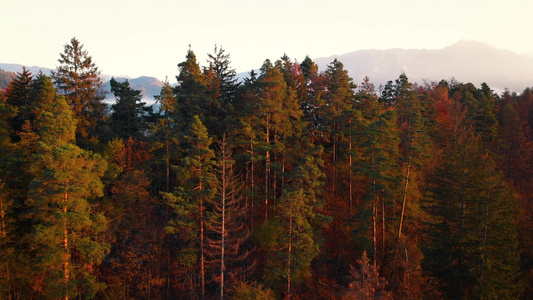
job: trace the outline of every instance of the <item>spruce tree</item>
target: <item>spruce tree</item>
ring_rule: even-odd
[[[60,53],[59,64],[56,71],[52,71],[52,77],[58,93],[65,96],[67,103],[74,112],[74,116],[78,121],[76,129],[77,141],[83,144],[93,144],[97,142],[98,138],[99,127],[105,120],[104,112],[105,106],[103,102],[104,96],[101,90],[102,82],[100,76],[100,72],[84,47],[76,38],[72,38],[69,44],[65,44],[63,53]]]
[[[114,136],[122,139],[126,139],[130,137],[138,139],[144,136],[145,132],[148,128],[147,119],[148,114],[153,110],[149,107],[147,107],[145,102],[141,102],[142,98],[141,90],[135,90],[130,87],[128,80],[121,83],[116,81],[113,77],[110,81],[111,91],[115,96],[117,102],[111,106],[113,111],[110,118],[110,123]]]
[[[12,130],[12,137],[15,141],[20,138],[15,135],[23,130],[23,126],[27,120],[31,120],[35,117],[32,113],[33,104],[32,103],[32,73],[24,67],[21,73],[17,73],[17,76],[9,84],[6,95],[6,104],[17,109],[17,114],[9,119]]]

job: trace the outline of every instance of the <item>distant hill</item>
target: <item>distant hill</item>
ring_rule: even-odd
[[[131,88],[137,90],[141,90],[143,97],[144,101],[150,102],[150,103],[154,101],[154,96],[160,94],[163,83],[155,77],[142,76],[142,77],[135,78],[115,77],[118,82],[123,82],[127,79],[129,83]],[[109,80],[104,82],[103,86],[104,90],[110,92],[106,95],[106,99],[114,99],[114,95],[110,91],[111,89]]]
[[[21,72],[24,65],[18,64],[14,64],[0,63],[0,69],[11,72],[16,73],[17,73]],[[31,66],[33,67],[26,66],[26,67],[31,73],[35,75],[39,73],[41,71],[46,75],[50,76],[52,70],[53,69],[36,66]]]
[[[16,73],[3,70],[4,69],[0,69],[0,89],[6,90],[7,87],[11,81],[12,80],[15,78],[16,74]]]
[[[115,77],[116,81],[122,82],[128,79],[131,87],[137,90],[141,90],[144,100],[150,103],[154,101],[154,95],[159,95],[163,84],[161,81],[154,77],[143,76],[137,78]],[[23,65],[17,64],[10,64],[0,63],[0,68],[12,74],[14,79],[15,73],[22,72]],[[115,98],[110,91],[110,87],[109,80],[114,76],[110,75],[102,75],[103,87],[105,91],[107,91],[106,99],[111,100]],[[46,75],[51,75],[52,69],[37,66],[27,67],[32,74],[38,74],[41,70]],[[0,72],[0,87],[2,87],[2,75]],[[7,83],[12,79],[11,77]]]
[[[384,84],[388,81],[397,79],[401,72],[405,73],[411,82],[423,83],[424,80],[437,81],[453,77],[460,82],[470,82],[477,86],[485,81],[494,91],[502,91],[507,88],[515,92],[520,92],[527,87],[533,86],[533,59],[523,55],[519,55],[507,50],[499,49],[483,43],[474,41],[461,41],[451,46],[436,50],[420,49],[361,50],[344,54],[314,59],[321,70],[325,70],[328,64],[336,58],[342,62],[357,85],[361,82],[366,75],[375,85]]]

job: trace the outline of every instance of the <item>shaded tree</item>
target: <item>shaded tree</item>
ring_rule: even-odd
[[[76,128],[77,140],[83,144],[97,143],[98,137],[98,126],[102,124],[105,120],[104,110],[106,105],[103,102],[104,96],[101,90],[102,82],[100,76],[100,72],[84,47],[76,38],[72,38],[68,44],[65,44],[63,53],[60,53],[59,64],[56,71],[52,71],[52,77],[59,94],[64,95],[68,104],[74,113],[74,117],[79,121]]]

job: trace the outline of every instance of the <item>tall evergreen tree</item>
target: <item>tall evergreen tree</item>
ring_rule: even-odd
[[[101,90],[102,82],[100,76],[100,72],[84,47],[76,38],[72,38],[69,44],[65,44],[63,53],[60,53],[59,64],[56,71],[52,71],[52,77],[59,94],[64,95],[67,101],[74,113],[74,117],[78,120],[76,131],[78,142],[84,143],[95,143],[98,138],[98,126],[105,121],[105,117],[104,113],[105,105],[103,102],[104,96]]]
[[[105,227],[105,216],[93,212],[89,202],[89,198],[102,195],[102,185],[100,179],[106,167],[105,161],[99,156],[83,150],[74,145],[76,122],[64,99],[60,96],[56,96],[50,79],[42,76],[41,87],[41,101],[36,114],[35,126],[39,139],[31,168],[35,176],[29,186],[27,204],[33,225],[30,239],[36,250],[35,259],[38,273],[42,276],[37,281],[42,282],[42,286],[36,285],[35,288],[42,288],[42,294],[48,297],[68,299],[77,294],[91,299],[103,286],[96,278],[93,267],[99,264],[108,250],[108,246],[98,241],[96,237]]]
[[[442,127],[443,141],[443,151],[439,159],[439,163],[429,178],[426,208],[429,214],[429,242],[425,251],[425,270],[431,272],[436,277],[445,296],[453,298],[461,297],[474,298],[515,298],[518,293],[517,278],[518,274],[518,249],[516,228],[513,224],[516,217],[515,204],[512,191],[502,180],[492,160],[486,151],[482,131],[476,136],[475,121],[467,117],[468,113],[456,99],[446,107],[448,117],[441,120],[438,125]],[[495,278],[504,283],[500,285]]]
[[[156,100],[160,105],[159,113],[156,116],[156,120],[153,129],[156,141],[154,144],[154,149],[163,149],[161,154],[155,157],[160,157],[164,160],[165,178],[164,191],[168,193],[170,192],[171,180],[171,164],[176,158],[177,154],[179,129],[177,124],[180,124],[180,117],[178,113],[178,106],[177,99],[174,97],[172,88],[168,82],[168,79],[163,84],[163,86],[159,95],[155,96]]]
[[[14,80],[9,83],[6,95],[6,103],[12,107],[17,109],[17,115],[10,117],[10,124],[14,135],[12,136],[14,140],[18,140],[15,134],[19,132],[23,131],[23,126],[27,120],[31,120],[35,117],[32,113],[32,108],[35,106],[31,103],[32,97],[32,73],[24,67],[23,68],[22,72],[17,74]]]
[[[174,93],[179,103],[178,108],[183,124],[181,124],[181,128],[186,131],[188,125],[191,124],[196,116],[200,116],[203,120],[202,123],[206,122],[205,118],[210,118],[211,109],[210,108],[212,99],[208,99],[208,85],[197,61],[195,53],[189,49],[187,53],[185,61],[178,64],[179,72],[178,76],[176,78],[179,84],[174,89]],[[211,129],[210,124],[206,124],[209,130]]]
[[[318,211],[322,209],[323,202],[321,196],[324,183],[324,175],[321,169],[321,157],[322,147],[316,149],[310,148],[290,175],[288,176],[283,195],[277,203],[279,213],[274,217],[263,224],[260,235],[263,248],[267,251],[266,271],[263,275],[263,279],[272,287],[279,291],[283,290],[287,298],[301,291],[297,288],[302,281],[311,277],[311,262],[319,253],[319,227],[324,225],[323,215]],[[283,284],[287,288],[282,288]]]
[[[190,269],[197,265],[199,270],[200,298],[204,298],[206,293],[205,289],[206,283],[205,260],[205,234],[206,210],[207,202],[213,198],[216,190],[216,177],[213,169],[215,153],[210,149],[211,139],[208,135],[207,130],[198,116],[194,116],[193,121],[190,125],[188,133],[184,138],[184,150],[186,155],[182,160],[180,169],[178,173],[181,183],[180,187],[173,193],[164,193],[164,198],[174,211],[176,215],[169,223],[167,230],[171,233],[177,234],[189,245],[183,248],[179,259],[183,259]]]
[[[116,81],[113,77],[110,81],[111,91],[115,96],[117,102],[111,106],[113,111],[110,118],[110,124],[114,135],[119,138],[126,139],[130,137],[135,138],[141,138],[148,128],[147,119],[148,114],[153,110],[149,107],[147,107],[145,102],[141,102],[142,98],[141,90],[135,90],[130,87],[128,80],[121,83]]]

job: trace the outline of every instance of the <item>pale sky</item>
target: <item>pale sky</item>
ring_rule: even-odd
[[[206,65],[207,53],[212,53],[215,44],[220,45],[231,55],[232,65],[239,72],[247,72],[260,66],[265,59],[276,60],[285,53],[294,60],[302,61],[306,55],[315,58],[341,54],[364,49],[414,48],[440,49],[463,39],[479,41],[520,54],[533,51],[533,40],[530,32],[533,28],[533,0],[452,0],[444,1],[422,0],[368,0],[360,1],[324,0],[320,1],[306,0],[186,0],[154,0],[150,1],[130,0],[22,0],[4,0],[0,7],[0,63],[14,63],[52,68],[57,67],[59,54],[72,37],[78,38],[103,74],[137,77],[144,75],[164,80],[167,75],[171,83],[178,73],[177,64],[184,61],[189,43],[202,66]]]

